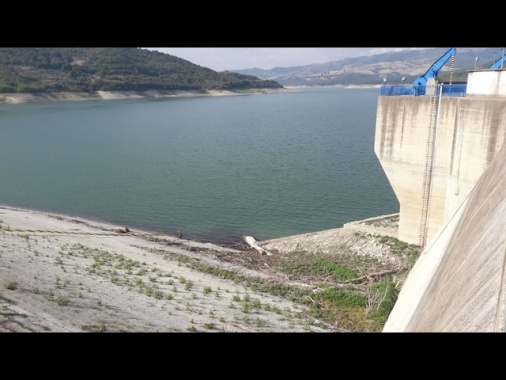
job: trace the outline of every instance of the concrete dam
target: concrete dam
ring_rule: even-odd
[[[374,150],[400,203],[398,236],[400,240],[423,247],[423,251],[403,285],[396,303],[384,327],[383,332],[505,332],[506,326],[506,73],[501,67],[497,69],[484,69],[469,71],[465,96],[442,96],[445,84],[431,83],[426,94],[418,96],[380,96],[378,101]]]

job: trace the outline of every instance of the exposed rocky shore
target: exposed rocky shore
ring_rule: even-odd
[[[397,220],[395,215],[355,222],[346,227],[277,239],[256,243],[273,254],[264,256],[244,242],[222,245],[191,241],[172,236],[155,234],[68,216],[0,206],[0,331],[7,332],[97,332],[101,331],[124,332],[324,332],[340,331],[339,328],[311,317],[306,306],[256,290],[238,278],[316,290],[323,279],[286,275],[283,270],[292,261],[300,262],[313,260],[313,254],[320,257],[357,256],[374,260],[374,272],[402,273],[406,268],[406,258],[392,253],[391,246],[380,242],[363,228],[369,224],[376,234],[383,227],[384,237],[395,231]]]
[[[242,92],[235,92],[223,90],[213,90],[205,92],[193,91],[158,91],[154,90],[146,91],[99,91],[92,93],[77,92],[27,93],[0,93],[0,103],[9,104],[32,103],[67,101],[98,100],[138,99],[145,98],[155,98],[186,97],[211,96],[234,96],[241,95],[264,94],[279,92],[290,92],[295,90],[286,88],[278,89],[269,89],[254,89]]]

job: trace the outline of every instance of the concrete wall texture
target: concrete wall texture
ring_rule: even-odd
[[[480,179],[475,187],[451,219],[426,248],[411,271],[403,286],[398,299],[384,327],[383,332],[505,332],[506,297],[506,145],[504,145],[494,161]]]
[[[418,245],[422,226],[422,204],[427,205],[427,237],[423,252],[404,284],[383,331],[388,332],[412,331],[423,332],[435,331],[486,332],[505,330],[506,204],[506,97],[501,85],[503,70],[470,73],[466,97],[397,96],[391,97],[379,97],[376,127],[375,151],[400,203],[398,239]],[[425,176],[429,163],[430,190],[427,203],[422,202]],[[427,160],[429,133],[431,121],[435,128],[432,156]],[[437,112],[434,114],[434,99],[437,99]],[[484,74],[495,77],[485,81]]]
[[[434,139],[432,172],[428,207],[427,240],[428,242],[450,218],[468,195],[506,140],[506,98],[494,97],[440,97]],[[419,240],[421,225],[424,176],[426,171],[427,149],[432,104],[430,96],[381,96],[378,100],[376,126],[375,152],[400,203],[400,213],[398,239],[413,244],[419,244]]]

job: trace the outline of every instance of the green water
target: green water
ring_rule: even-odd
[[[247,234],[261,240],[339,227],[347,222],[399,211],[399,204],[374,152],[374,137],[378,89],[319,88],[279,94],[215,97],[67,102],[11,105],[0,105],[0,204],[78,216],[158,232],[174,233],[182,230],[185,238],[215,242],[240,241],[242,235]]]

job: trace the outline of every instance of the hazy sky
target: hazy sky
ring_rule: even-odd
[[[364,56],[378,54],[390,51],[397,51],[409,48],[381,48],[377,47],[371,48],[259,48],[154,48],[149,47],[150,50],[157,50],[189,61],[193,63],[216,71],[250,69],[253,68],[268,69],[272,69],[276,67],[288,67],[318,63],[324,63],[350,57]]]

